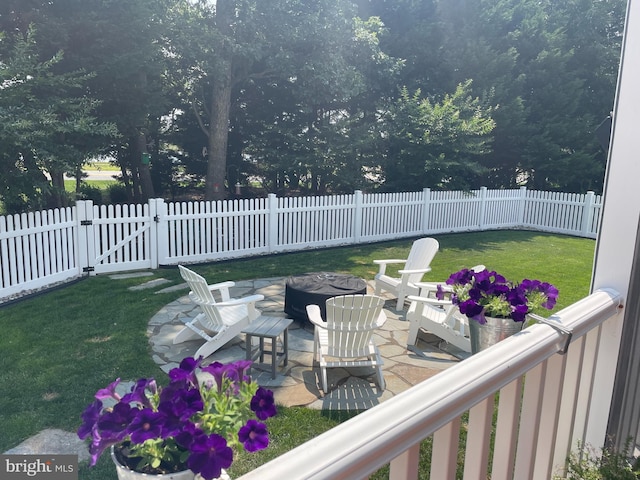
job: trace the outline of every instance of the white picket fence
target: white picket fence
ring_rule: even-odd
[[[509,190],[490,190],[483,187],[471,192],[425,190],[418,192],[367,194],[358,191],[348,195],[280,198],[272,194],[265,198],[202,202],[166,202],[162,199],[152,199],[147,204],[96,206],[90,201],[80,201],[73,207],[0,217],[0,301],[22,292],[45,287],[89,273],[103,273],[157,268],[161,265],[204,262],[290,251],[373,242],[434,234],[501,229],[529,229],[594,238],[598,229],[602,198],[592,192],[585,194],[531,191],[524,188]]]

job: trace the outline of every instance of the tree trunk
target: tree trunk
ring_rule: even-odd
[[[147,147],[146,135],[143,131],[139,131],[137,139],[137,153],[139,154],[137,160],[137,168],[139,175],[141,194],[141,200],[143,203],[154,197],[155,195],[150,173],[149,154]]]
[[[218,79],[214,84],[212,91],[213,96],[209,132],[209,144],[208,149],[209,153],[206,183],[206,200],[219,200],[225,198],[226,157],[227,153],[229,116],[231,99],[230,68],[223,77]]]
[[[64,177],[64,172],[62,171],[50,170],[51,181],[52,187],[51,194],[48,207],[53,208],[57,208],[64,207],[68,206],[68,198],[65,192]]]
[[[231,44],[234,40],[232,25],[235,15],[235,2],[231,0],[216,0],[216,24],[222,36],[218,49],[220,56],[220,60],[213,78],[210,120],[208,131],[208,150],[209,154],[207,170],[205,196],[205,200],[220,200],[226,197],[225,181],[226,173],[227,150],[229,130],[229,119],[232,87],[233,55]]]

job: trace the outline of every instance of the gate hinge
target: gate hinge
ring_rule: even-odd
[[[80,223],[81,226],[85,226],[92,225],[92,220],[81,220]]]
[[[562,348],[557,352],[562,355],[567,353],[570,343],[572,339],[573,330],[567,328],[562,325],[555,322],[550,321],[547,319],[536,314],[527,314],[532,318],[538,322],[549,326],[553,328],[560,333],[565,336],[565,342]]]
[[[83,267],[83,272],[86,273],[92,272],[95,271],[95,267],[89,266],[87,267]]]

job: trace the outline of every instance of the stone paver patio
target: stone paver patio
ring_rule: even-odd
[[[289,329],[289,361],[287,367],[281,366],[274,380],[268,368],[254,367],[251,374],[261,385],[273,390],[277,403],[287,406],[304,406],[317,409],[367,409],[409,388],[458,362],[467,354],[447,345],[435,336],[422,333],[418,345],[407,348],[408,324],[403,318],[405,311],[395,312],[395,299],[385,302],[387,321],[375,338],[384,359],[384,374],[387,388],[382,391],[377,387],[372,368],[328,369],[329,393],[325,394],[319,389],[318,368],[313,366],[313,329],[296,320]],[[175,335],[183,326],[185,321],[189,321],[199,313],[199,308],[185,295],[168,304],[149,320],[148,333],[154,361],[166,372],[178,365],[182,358],[193,355],[203,341],[196,340],[174,345],[172,341]],[[229,292],[236,298],[256,293],[265,296],[257,305],[264,315],[286,317],[283,308],[284,304],[285,278],[270,278],[236,282]],[[240,336],[207,358],[206,362],[227,362],[245,358],[244,337]],[[368,292],[373,293],[372,281],[368,283]],[[270,362],[268,354],[264,361]]]

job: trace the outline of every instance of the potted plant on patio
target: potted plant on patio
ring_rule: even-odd
[[[116,391],[120,378],[95,394],[95,399],[82,414],[83,423],[77,431],[81,440],[90,437],[91,467],[95,464],[104,450],[110,447],[120,480],[142,478],[140,474],[157,475],[161,478],[186,479],[202,478],[206,480],[228,477],[225,470],[232,465],[234,449],[243,448],[251,453],[266,448],[269,442],[267,427],[260,421],[276,415],[273,393],[259,386],[245,375],[251,361],[239,361],[227,364],[216,362],[206,366],[201,365],[202,360],[189,357],[169,372],[170,383],[162,389],[153,379],[139,379],[132,387],[130,393],[121,396]]]
[[[436,295],[441,301],[448,293],[451,297],[451,301],[459,307],[461,313],[470,319],[469,325],[472,353],[476,353],[521,330],[528,314],[545,309],[551,309],[555,306],[558,296],[558,289],[552,284],[536,280],[524,279],[518,283],[509,281],[503,276],[494,271],[470,269],[463,269],[452,274],[446,281],[447,288],[438,284]]]

